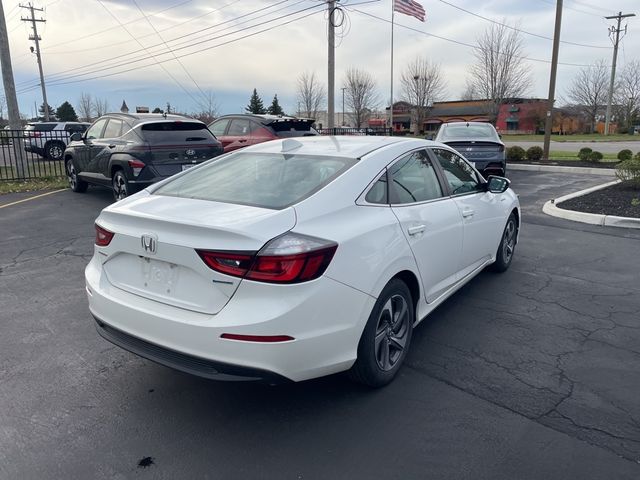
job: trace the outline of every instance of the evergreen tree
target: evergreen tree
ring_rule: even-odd
[[[59,121],[78,121],[78,117],[73,106],[67,101],[63,102],[56,110],[55,114]]]
[[[279,104],[277,96],[275,93],[272,103],[268,109],[267,111],[269,114],[276,115],[285,115],[285,114],[282,108]]]
[[[251,96],[249,105],[245,108],[246,112],[256,114],[265,114],[266,112],[262,100],[257,93],[257,89],[256,91],[255,87]]]
[[[45,114],[45,107],[44,102],[38,109],[39,116],[39,120],[44,120]],[[51,120],[55,120],[55,112],[52,106],[50,105],[46,105],[48,106],[49,118]]]

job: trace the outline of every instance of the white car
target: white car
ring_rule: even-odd
[[[74,133],[83,133],[92,124],[83,122],[39,122],[27,124],[24,130],[24,147],[25,151],[37,154],[49,160],[62,160],[65,149],[70,140],[70,136]]]
[[[310,137],[270,141],[227,154],[170,178],[104,209],[96,220],[96,251],[86,270],[86,291],[99,334],[115,344],[162,364],[197,375],[218,379],[261,379],[268,382],[299,381],[349,370],[354,379],[372,386],[383,386],[395,377],[409,349],[413,328],[429,313],[490,263],[499,271],[507,270],[512,260],[520,226],[520,205],[506,178],[490,177],[487,183],[470,164],[450,147],[430,141],[392,137]]]

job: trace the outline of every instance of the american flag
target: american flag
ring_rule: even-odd
[[[394,11],[414,17],[423,22],[425,21],[425,11],[421,4],[415,1],[411,0],[394,0]]]

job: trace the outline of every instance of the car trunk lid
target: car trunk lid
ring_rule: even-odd
[[[446,142],[446,144],[459,152],[470,161],[489,159],[495,159],[499,153],[504,152],[504,145],[500,143],[485,141],[457,141],[453,142]]]
[[[103,266],[107,278],[113,286],[142,297],[177,307],[208,314],[214,314],[220,311],[233,295],[241,280],[210,269],[198,255],[195,250],[256,252],[269,240],[291,229],[295,224],[295,214],[292,208],[278,210],[193,199],[147,194],[119,202],[103,211],[96,223],[116,234],[109,246],[101,249]]]

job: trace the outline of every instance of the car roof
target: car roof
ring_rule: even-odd
[[[221,119],[242,118],[251,118],[260,122],[264,124],[270,124],[275,122],[296,121],[308,122],[312,122],[315,120],[301,117],[282,115],[260,114],[246,114],[240,113],[238,114],[229,114],[223,115],[215,119],[212,123]]]
[[[99,118],[108,117],[113,117],[137,121],[136,123],[142,122],[161,121],[191,121],[199,123],[204,123],[196,119],[184,115],[176,114],[164,114],[156,113],[158,114],[148,113],[130,113],[115,112],[111,113],[107,113]]]
[[[371,136],[310,136],[308,137],[298,137],[266,142],[247,147],[240,151],[245,152],[268,153],[292,153],[304,155],[331,156],[336,157],[359,158],[381,148],[406,142],[408,149],[424,147],[445,146],[440,143],[421,139],[401,137]]]

